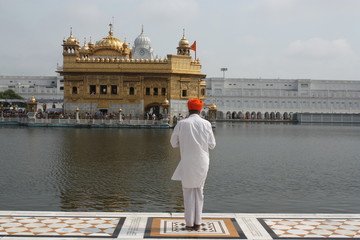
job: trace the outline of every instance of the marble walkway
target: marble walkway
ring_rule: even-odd
[[[130,240],[143,239],[224,239],[252,239],[257,240],[286,239],[292,240],[307,239],[360,239],[360,214],[263,214],[219,213],[205,213],[200,231],[186,231],[182,213],[137,213],[115,212],[46,212],[0,211],[0,239],[22,239],[26,240],[37,239],[95,239],[126,239]]]

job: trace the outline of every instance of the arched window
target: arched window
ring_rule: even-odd
[[[205,96],[205,88],[202,88],[201,91],[201,96]]]
[[[129,91],[129,95],[134,95],[135,93],[135,91],[134,87],[130,87]]]

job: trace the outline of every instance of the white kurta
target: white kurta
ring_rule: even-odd
[[[173,147],[180,147],[180,151],[181,159],[171,179],[181,181],[183,188],[197,188],[202,187],[206,179],[209,166],[209,149],[213,149],[216,144],[212,129],[210,122],[202,118],[197,114],[191,114],[188,118],[178,122],[173,132],[170,140]]]

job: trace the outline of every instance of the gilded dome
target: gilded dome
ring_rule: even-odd
[[[202,86],[206,86],[206,81],[202,80],[200,82],[201,87]]]
[[[126,48],[130,45],[126,42],[126,37],[123,43],[123,47]]]
[[[217,110],[217,106],[215,104],[211,104],[208,108],[211,110]]]
[[[103,38],[100,40],[96,42],[95,47],[103,47],[118,48],[122,48],[123,44],[124,43],[117,38],[113,36],[113,32],[111,28],[112,28],[112,24],[110,24],[110,28],[109,35],[107,37]]]
[[[166,98],[162,104],[164,106],[169,106],[169,102]]]
[[[68,43],[73,42],[75,43],[77,41],[76,38],[75,38],[71,35],[67,40]]]
[[[37,102],[34,96],[33,95],[29,102],[32,103],[36,103]]]
[[[84,39],[84,44],[82,48],[81,49],[82,51],[86,51],[90,48],[86,45],[86,39]]]
[[[91,47],[89,48],[94,47],[94,43],[91,41],[91,37],[90,40],[89,44],[88,42],[88,47]]]
[[[79,44],[79,42],[72,34],[72,27],[70,31],[70,35],[65,42],[65,39],[63,42],[70,45],[74,44],[77,45]]]
[[[179,42],[179,47],[189,47],[189,42],[185,37],[184,35],[183,37]]]

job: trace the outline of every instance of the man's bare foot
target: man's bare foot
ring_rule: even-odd
[[[193,227],[191,226],[187,226],[184,228],[188,231],[192,231],[193,229]]]
[[[194,229],[195,231],[199,231],[201,227],[201,225],[194,224]]]

